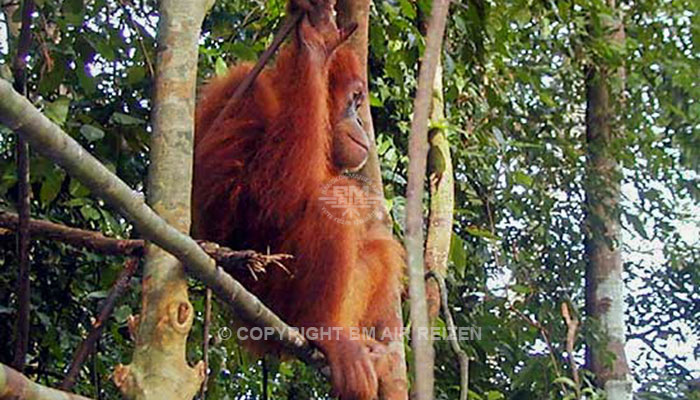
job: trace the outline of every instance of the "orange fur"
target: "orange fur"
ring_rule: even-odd
[[[250,69],[249,65],[234,66],[227,76],[216,79],[203,89],[196,113],[195,176],[193,194],[195,236],[234,248],[292,254],[294,259],[285,263],[294,276],[273,267],[257,282],[244,271],[230,271],[267,305],[291,325],[299,327],[359,327],[400,328],[394,313],[392,299],[399,287],[400,275],[404,264],[402,248],[381,223],[341,224],[324,215],[324,204],[319,199],[324,185],[348,186],[357,184],[343,175],[331,162],[332,128],[343,112],[346,82],[360,80],[360,64],[351,51],[341,47],[327,60],[318,63],[303,47],[295,42],[284,47],[274,66],[263,71],[233,115],[224,115],[219,126],[210,126],[237,86]],[[338,340],[316,342],[330,359],[335,389],[344,399],[371,399],[376,395],[376,376],[366,365],[367,351],[343,337]],[[276,351],[276,347],[268,342],[265,349]],[[368,212],[358,207],[357,213]]]

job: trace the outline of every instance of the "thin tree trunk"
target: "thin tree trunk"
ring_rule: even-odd
[[[353,49],[363,64],[362,73],[362,78],[367,84],[366,88],[369,93],[368,78],[368,53],[369,19],[371,0],[338,0],[336,5],[338,22],[339,26],[347,26],[352,23],[357,23],[357,28],[354,34],[348,39]],[[361,106],[360,115],[364,127],[370,139],[370,147],[368,159],[360,174],[368,179],[374,191],[383,198],[383,188],[374,130],[369,101],[364,101]],[[388,227],[392,227],[385,207],[381,205],[380,209],[376,210],[383,218]]]
[[[405,242],[408,258],[410,306],[411,313],[414,378],[413,396],[419,400],[428,400],[434,397],[434,353],[431,339],[428,334],[430,323],[428,317],[424,276],[423,191],[426,168],[426,161],[428,148],[427,131],[436,68],[440,57],[447,14],[449,7],[449,0],[434,0],[427,30],[425,51],[419,72],[418,87],[414,104],[414,111],[409,140],[409,157],[406,211],[406,229]]]
[[[447,275],[449,255],[452,233],[454,202],[454,190],[453,171],[449,144],[443,130],[439,128],[432,128],[429,133],[428,173],[429,181],[430,203],[426,242],[425,258],[426,270],[438,273],[443,277]],[[444,113],[442,75],[442,65],[438,63],[433,86],[433,98],[431,115],[430,119],[432,123],[443,123]],[[432,322],[439,315],[441,298],[438,282],[429,279],[426,283],[426,294],[428,305],[429,318]]]
[[[17,301],[16,340],[13,367],[20,372],[24,371],[26,356],[28,350],[30,323],[30,266],[29,251],[30,241],[29,224],[31,199],[30,186],[30,174],[29,165],[30,151],[28,143],[18,135],[17,142],[17,165],[18,193],[17,204],[19,219],[17,234],[17,251],[19,270],[17,284]],[[13,63],[13,74],[15,90],[27,96],[27,80],[26,61],[31,43],[31,26],[34,4],[33,0],[24,0],[22,4],[21,28],[19,34],[17,50]]]
[[[366,82],[368,92],[368,49],[370,0],[338,0],[336,7],[338,14],[338,22],[340,26],[346,26],[354,22],[358,26],[356,31],[349,40],[351,45],[363,64],[363,78]],[[406,359],[403,338],[400,337],[388,344],[388,353],[390,369],[386,376],[380,377],[379,388],[379,400],[404,400],[408,398],[408,384],[406,366]],[[371,145],[367,162],[360,173],[369,183],[376,196],[384,199],[383,186],[369,101],[362,103],[360,115],[370,140]],[[403,326],[401,294],[398,292],[393,294],[394,313],[391,317],[397,323],[391,325]],[[387,229],[392,229],[391,220],[386,209],[383,204],[379,204],[375,213],[382,218]],[[369,221],[369,223],[376,223],[376,221]]]
[[[586,194],[587,208],[586,226],[587,230],[585,246],[588,263],[586,271],[586,309],[588,316],[596,322],[602,333],[601,340],[588,342],[586,355],[589,369],[595,373],[598,382],[604,389],[609,400],[627,400],[632,398],[632,389],[630,373],[624,351],[625,343],[624,285],[620,246],[620,190],[621,172],[616,156],[620,143],[619,127],[615,126],[614,103],[621,103],[620,94],[612,95],[611,84],[614,79],[621,79],[621,73],[599,61],[596,65],[590,65],[586,72],[587,106],[586,118],[587,164]],[[621,23],[616,27],[610,27],[613,33],[601,32],[609,42],[624,42],[624,31]],[[615,359],[609,364],[610,352]],[[608,5],[615,10],[614,0]]]
[[[153,115],[153,132],[150,149],[150,166],[148,178],[148,202],[157,213],[180,232],[188,233],[190,229],[190,207],[192,172],[196,75],[198,44],[201,23],[210,4],[206,1],[189,1],[163,0],[160,4],[160,14]],[[132,363],[127,366],[119,365],[115,371],[115,383],[127,398],[149,400],[172,399],[191,400],[199,390],[206,372],[204,363],[200,362],[193,368],[188,365],[186,358],[187,337],[193,323],[194,309],[188,298],[186,274],[182,265],[173,255],[152,244],[147,244],[143,281],[143,300]]]

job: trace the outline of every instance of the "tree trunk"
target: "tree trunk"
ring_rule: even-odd
[[[586,72],[587,105],[586,120],[587,160],[586,197],[587,206],[585,247],[588,262],[586,272],[586,312],[601,330],[601,340],[588,343],[586,356],[589,369],[595,373],[599,385],[604,389],[609,400],[632,399],[632,389],[630,376],[624,349],[625,339],[624,287],[620,245],[620,217],[619,213],[621,170],[615,155],[619,152],[620,138],[617,127],[613,126],[615,119],[613,101],[618,102],[620,95],[615,94],[616,100],[611,100],[611,90],[613,79],[621,79],[621,72],[607,66],[604,61],[598,61],[596,65],[591,65]],[[612,30],[613,34],[602,33],[609,42],[624,40],[624,32],[621,24]],[[611,8],[616,9],[613,2]]]
[[[413,353],[414,381],[412,393],[417,400],[428,400],[434,398],[434,354],[431,337],[428,333],[430,325],[426,298],[425,281],[423,220],[423,199],[428,147],[427,132],[436,69],[441,55],[442,43],[449,6],[449,0],[435,0],[432,4],[432,9],[426,33],[426,45],[419,71],[418,84],[414,105],[409,144],[408,182],[406,192],[406,222],[405,243],[407,254],[411,320],[411,342]]]
[[[188,233],[190,229],[190,207],[192,172],[195,96],[198,43],[201,24],[208,6],[206,1],[183,2],[172,0],[163,0],[160,4],[157,69],[154,98],[153,119],[153,133],[150,152],[150,167],[148,179],[148,202],[159,215],[181,232]],[[142,306],[132,363],[127,366],[118,365],[114,374],[115,383],[127,398],[148,400],[172,399],[190,400],[198,392],[206,372],[202,361],[194,369],[189,366],[185,357],[187,337],[193,323],[194,311],[188,297],[186,276],[182,265],[175,257],[153,244],[147,244],[143,283]]]
[[[342,26],[346,26],[351,23],[355,23],[359,26],[349,40],[354,50],[363,64],[363,78],[368,84],[368,48],[370,0],[339,0],[336,7],[338,12],[338,23]],[[403,337],[388,344],[388,350],[391,368],[386,376],[380,378],[379,396],[380,400],[404,400],[408,398],[408,385]],[[373,125],[370,110],[369,100],[362,103],[360,115],[370,140],[371,145],[367,163],[359,173],[369,181],[371,187],[377,196],[384,198],[383,187]],[[403,321],[401,303],[401,293],[393,293],[393,299],[395,312],[393,316],[398,322],[397,326],[403,326]],[[374,212],[383,219],[387,229],[391,229],[391,221],[383,204]],[[377,221],[370,221],[371,224]]]
[[[29,345],[31,288],[30,283],[30,243],[29,224],[31,204],[30,167],[30,149],[28,143],[17,134],[17,171],[18,187],[17,206],[19,218],[17,233],[17,256],[19,268],[17,284],[17,309],[15,353],[14,354],[13,367],[20,372],[24,371],[26,357]],[[21,14],[21,26],[17,42],[17,47],[12,68],[15,90],[27,97],[27,81],[26,60],[32,42],[31,29],[32,15],[35,9],[33,0],[23,0]]]

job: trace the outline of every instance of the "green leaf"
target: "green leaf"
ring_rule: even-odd
[[[227,74],[229,68],[228,67],[225,61],[220,57],[219,56],[216,60],[215,65],[215,74],[218,76],[223,76]]]
[[[82,207],[81,207],[80,211],[82,215],[85,219],[92,220],[97,220],[101,217],[99,211],[92,206],[88,204]]]
[[[85,197],[89,195],[90,191],[89,189],[80,183],[77,179],[72,178],[70,179],[69,188],[69,192],[72,196],[80,198],[81,197]]]
[[[530,287],[520,284],[516,284],[511,286],[510,285],[510,290],[515,291],[513,292],[524,294],[528,294],[532,292],[532,290]]]
[[[563,376],[560,376],[553,381],[553,384],[557,384],[561,383],[566,385],[572,388],[576,388],[577,386],[575,382],[571,379],[567,377]]]
[[[92,42],[93,46],[100,55],[104,57],[108,61],[112,61],[116,58],[116,54],[114,48],[110,45],[109,41],[102,37],[97,37],[94,42]]]
[[[453,265],[454,265],[455,271],[460,277],[464,277],[467,263],[467,254],[465,248],[465,244],[461,237],[454,233],[453,233],[451,237],[449,258]]]
[[[544,91],[540,91],[539,94],[540,98],[545,105],[551,107],[556,107],[557,105],[556,103],[550,94]]]
[[[80,132],[84,138],[85,137],[89,142],[93,142],[102,139],[106,133],[101,129],[90,124],[86,124],[80,127]]]
[[[90,203],[90,200],[86,198],[76,198],[63,202],[62,204],[67,207],[71,207],[82,206]]]
[[[533,180],[533,178],[521,171],[515,171],[513,174],[513,180],[518,184],[529,187],[532,186]]]
[[[483,400],[483,397],[481,396],[477,393],[470,389],[468,389],[468,400]]]
[[[66,0],[63,4],[63,14],[66,20],[71,24],[76,25],[80,25],[83,19],[83,0]]]
[[[645,239],[649,239],[645,226],[637,215],[629,213],[625,213],[625,216],[628,222],[633,226],[635,231],[639,234]]]
[[[383,105],[383,101],[373,93],[370,93],[369,98],[370,96],[370,106],[373,107],[382,107]]]
[[[237,42],[228,46],[228,49],[237,59],[245,61],[252,61],[257,59],[258,57],[257,53],[254,51],[252,47],[244,43]]]
[[[145,121],[141,119],[130,116],[119,112],[114,112],[110,118],[110,122],[115,123],[121,125],[137,125],[145,123]]]
[[[76,75],[78,79],[78,83],[85,93],[86,95],[90,96],[94,94],[97,89],[95,79],[86,73],[86,66],[82,61],[76,69]]]
[[[486,397],[487,400],[501,400],[505,399],[505,397],[501,392],[495,391],[489,391],[485,393]]]
[[[47,205],[55,199],[60,191],[62,183],[65,177],[65,172],[59,169],[55,169],[50,173],[48,173],[45,177],[41,187],[39,196],[40,200],[43,205]]]
[[[127,305],[123,305],[119,307],[118,307],[114,310],[113,315],[117,322],[122,323],[126,322],[127,318],[131,315],[132,315],[132,309]]]
[[[399,0],[399,4],[403,15],[410,19],[415,19],[417,14],[412,4],[407,0]]]
[[[69,109],[70,101],[67,97],[61,97],[55,101],[46,103],[46,107],[44,113],[48,118],[58,125],[63,125],[66,120],[68,113]]]
[[[86,295],[86,299],[102,299],[107,297],[108,291],[104,290],[98,290],[100,291],[95,291],[91,292]]]
[[[145,79],[146,75],[146,69],[142,66],[134,66],[128,70],[127,77],[127,81],[130,85],[134,85],[140,83]]]
[[[493,240],[499,240],[499,238],[488,230],[478,227],[474,226],[470,226],[466,228],[466,231],[473,236],[481,237]]]

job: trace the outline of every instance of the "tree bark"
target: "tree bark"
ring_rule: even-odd
[[[190,207],[192,172],[196,75],[199,36],[202,22],[209,5],[206,1],[190,1],[163,0],[160,4],[160,18],[158,32],[158,48],[152,120],[153,132],[150,149],[150,165],[147,191],[149,204],[166,222],[185,235],[190,229]],[[186,360],[187,337],[194,319],[194,309],[188,298],[187,281],[183,266],[175,257],[153,244],[147,244],[142,290],[142,307],[132,362],[127,366],[119,365],[115,370],[114,381],[126,397],[133,399],[192,399],[199,390],[206,371],[202,361],[191,369]]]
[[[620,143],[619,127],[615,126],[614,103],[621,103],[620,94],[612,95],[611,82],[615,79],[621,79],[621,72],[607,65],[602,59],[587,68],[586,75],[587,104],[586,117],[587,162],[586,193],[587,212],[585,248],[588,262],[586,272],[586,311],[589,317],[598,324],[602,335],[599,341],[589,341],[586,353],[588,368],[595,373],[597,381],[610,400],[632,399],[632,387],[630,373],[625,355],[626,331],[625,325],[623,272],[620,247],[620,193],[621,171],[616,157]],[[607,26],[604,32],[592,31],[593,35],[605,35],[604,39],[611,43],[624,41],[624,30],[620,21],[618,26]],[[609,6],[615,11],[614,0],[609,0]],[[609,363],[611,353],[615,361]]]
[[[430,326],[426,298],[424,275],[423,190],[425,176],[428,145],[427,134],[434,79],[437,65],[441,55],[442,43],[449,4],[449,0],[434,0],[426,34],[426,46],[420,68],[409,142],[409,157],[406,211],[406,226],[405,243],[407,254],[409,277],[409,288],[412,331],[411,339],[413,352],[414,380],[413,394],[416,399],[423,400],[434,399],[434,353],[431,339],[428,334]]]
[[[0,400],[91,400],[85,397],[46,387],[32,381],[17,371],[0,363]]]
[[[454,198],[454,190],[453,171],[449,143],[442,128],[432,128],[429,133],[428,169],[430,202],[426,241],[425,260],[426,270],[435,272],[444,278],[447,274],[453,222]],[[442,66],[438,61],[433,87],[433,95],[432,108],[430,120],[435,124],[443,124],[444,116],[442,73]],[[441,298],[439,286],[436,280],[427,280],[426,285],[426,293],[429,317],[432,322],[439,315]]]

